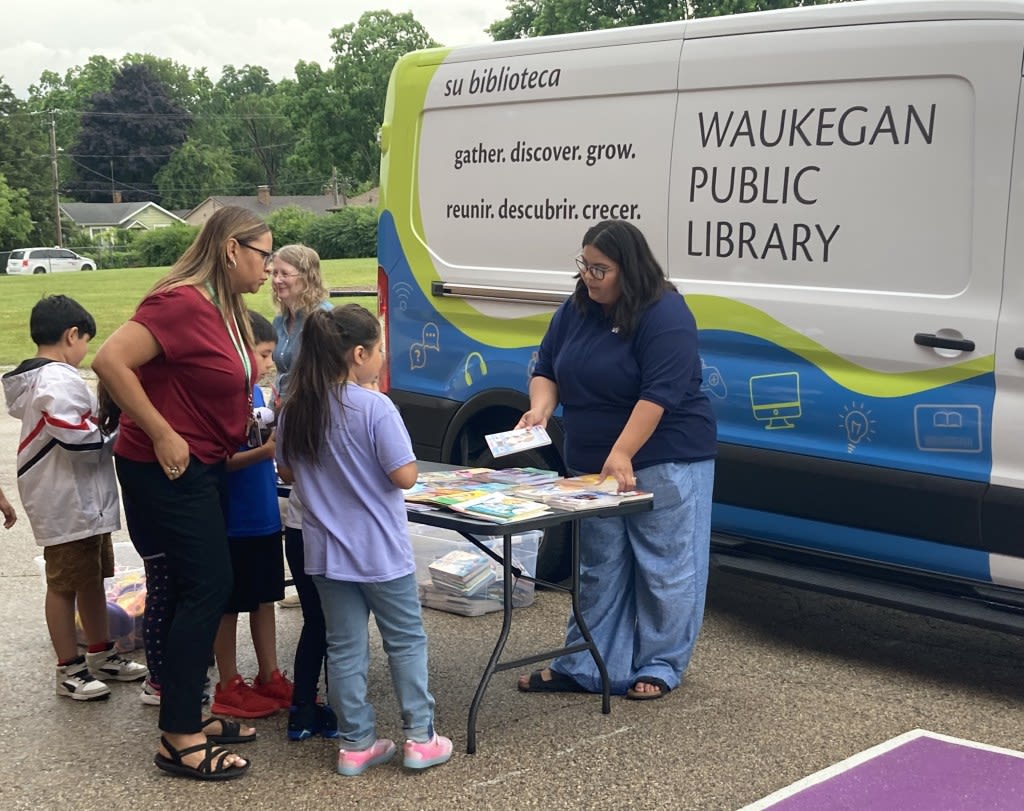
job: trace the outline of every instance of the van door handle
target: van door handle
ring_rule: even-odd
[[[975,343],[968,339],[955,339],[939,337],[933,334],[923,333],[917,333],[914,337],[915,344],[928,347],[949,349],[970,352],[975,351]]]

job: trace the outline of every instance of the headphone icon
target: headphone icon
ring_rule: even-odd
[[[467,386],[473,386],[473,378],[470,371],[470,362],[474,357],[479,359],[479,368],[482,376],[486,376],[488,373],[487,365],[482,355],[478,352],[472,352],[467,356],[464,368],[464,378]]]

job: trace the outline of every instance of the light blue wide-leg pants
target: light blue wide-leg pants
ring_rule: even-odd
[[[620,517],[583,519],[580,526],[580,601],[583,617],[606,664],[613,694],[624,694],[640,676],[657,677],[673,688],[678,686],[690,660],[702,624],[708,575],[714,459],[693,463],[665,463],[636,471],[637,488],[654,493],[653,511]],[[585,651],[556,658],[550,668],[576,680],[584,689],[599,693],[601,689],[600,675],[589,652]],[[584,642],[575,619],[570,614],[566,635],[566,646]]]

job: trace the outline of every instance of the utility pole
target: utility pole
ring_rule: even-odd
[[[337,208],[339,204],[339,196],[337,172],[336,166],[332,166],[332,181],[331,179],[333,194],[333,204],[334,208]]]
[[[50,135],[50,144],[54,202],[56,247],[63,247],[63,242],[61,220],[59,183],[56,140],[54,110],[49,111]]]

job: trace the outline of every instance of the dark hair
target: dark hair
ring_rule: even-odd
[[[55,295],[42,298],[33,308],[30,317],[30,332],[32,341],[38,346],[47,346],[57,344],[68,329],[77,327],[80,335],[88,334],[91,338],[96,336],[96,324],[92,316],[75,300],[63,295]]]
[[[121,414],[121,410],[108,391],[102,381],[98,381],[96,393],[98,403],[97,424],[103,434],[109,436],[118,428]]]
[[[265,342],[273,343],[277,343],[277,334],[269,320],[261,314],[249,309],[249,318],[253,339],[254,345]]]
[[[290,373],[288,392],[282,411],[283,421],[280,438],[286,460],[310,459],[319,465],[320,449],[330,430],[330,400],[335,398],[340,405],[344,383],[349,374],[348,355],[356,346],[373,347],[380,341],[381,333],[378,319],[365,308],[357,304],[349,304],[330,310],[318,309],[307,315],[302,329],[300,350]]]
[[[669,280],[655,258],[643,233],[631,223],[620,220],[610,220],[600,222],[588,229],[581,243],[583,247],[593,246],[619,266],[620,297],[611,307],[608,313],[609,318],[622,334],[629,335],[635,330],[641,313],[667,291],[678,292]],[[592,305],[583,279],[579,275],[573,297],[576,306],[585,311]]]

